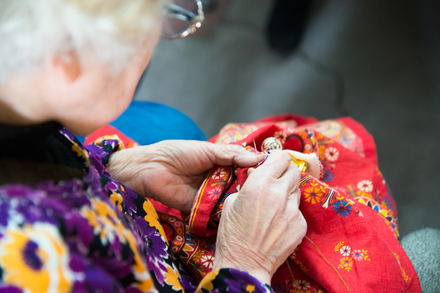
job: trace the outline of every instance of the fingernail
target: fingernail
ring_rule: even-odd
[[[262,161],[266,156],[265,154],[261,154],[257,156],[258,160],[258,162]]]
[[[247,175],[249,176],[255,169],[256,168],[249,168],[247,171]]]
[[[268,156],[268,154],[262,154],[264,155],[259,155],[258,157],[259,163],[255,166],[257,167],[264,163],[266,160]],[[261,156],[262,158],[262,159],[260,158]]]

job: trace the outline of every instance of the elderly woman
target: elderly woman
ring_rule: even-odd
[[[166,141],[152,145],[123,150],[117,139],[102,139],[98,145],[83,146],[72,134],[85,135],[116,119],[129,105],[141,74],[147,66],[161,33],[163,4],[158,0],[0,0],[0,137],[1,141],[0,196],[0,292],[104,292],[195,291],[196,287],[183,266],[172,255],[163,229],[152,205],[146,198],[150,197],[188,214],[205,172],[215,165],[255,166],[263,159],[237,146],[228,146],[192,141]],[[253,172],[237,197],[228,201],[228,213],[224,213],[219,229],[214,270],[202,280],[198,290],[222,292],[231,291],[259,292],[270,291],[271,276],[301,241],[306,231],[306,223],[298,207],[298,191],[299,169],[289,164],[290,156],[285,152],[273,152],[263,166]],[[167,3],[169,13],[180,13],[179,3]]]

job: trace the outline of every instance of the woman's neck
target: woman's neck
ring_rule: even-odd
[[[40,99],[36,98],[37,92],[37,87],[33,87],[33,83],[27,78],[25,83],[23,80],[15,79],[10,79],[7,84],[0,84],[0,123],[12,125],[29,125],[36,124],[48,121],[48,117],[45,117],[45,111],[42,111],[43,101]],[[31,89],[33,89],[31,93]]]

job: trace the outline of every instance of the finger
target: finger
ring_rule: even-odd
[[[295,187],[289,194],[287,201],[291,203],[295,203],[297,208],[298,206],[299,208],[301,198],[301,194],[299,188]]]
[[[281,151],[272,151],[266,161],[260,167],[255,170],[255,173],[262,174],[273,178],[278,179],[289,169],[291,157],[288,153]]]
[[[241,167],[247,167],[254,166],[264,159],[265,155],[258,155],[249,151],[238,145],[221,145],[210,143],[206,143],[206,146],[211,156],[211,161],[218,165],[225,166],[229,166],[235,164]]]
[[[279,189],[285,191],[286,197],[290,197],[292,193],[296,190],[297,190],[297,186],[301,178],[301,174],[298,168],[294,165],[290,165],[287,171],[278,179],[277,184]]]
[[[290,190],[293,190],[297,185],[301,179],[301,172],[297,167],[296,165],[292,164],[291,163],[288,167],[288,168],[282,175],[279,179],[279,181],[283,182],[285,181],[290,187],[289,191]]]

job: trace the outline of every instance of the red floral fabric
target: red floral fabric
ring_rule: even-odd
[[[250,151],[259,153],[262,142],[268,137],[274,137],[280,140],[284,148],[306,153],[315,153],[324,167],[322,178],[315,178],[304,172],[298,185],[301,191],[300,208],[308,224],[307,235],[295,251],[277,271],[272,280],[272,286],[276,292],[403,292],[421,292],[420,284],[416,273],[409,259],[399,243],[396,205],[384,178],[378,168],[375,145],[372,137],[361,125],[350,118],[345,118],[319,122],[315,119],[290,115],[269,117],[252,124],[229,124],[210,141],[217,143],[228,143],[241,145]],[[215,253],[216,233],[225,199],[232,193],[238,192],[247,179],[247,168],[217,166],[211,170],[201,187],[194,202],[192,212],[186,223],[176,217],[164,214],[159,215],[174,254],[185,263],[196,280],[200,280],[211,271]]]

